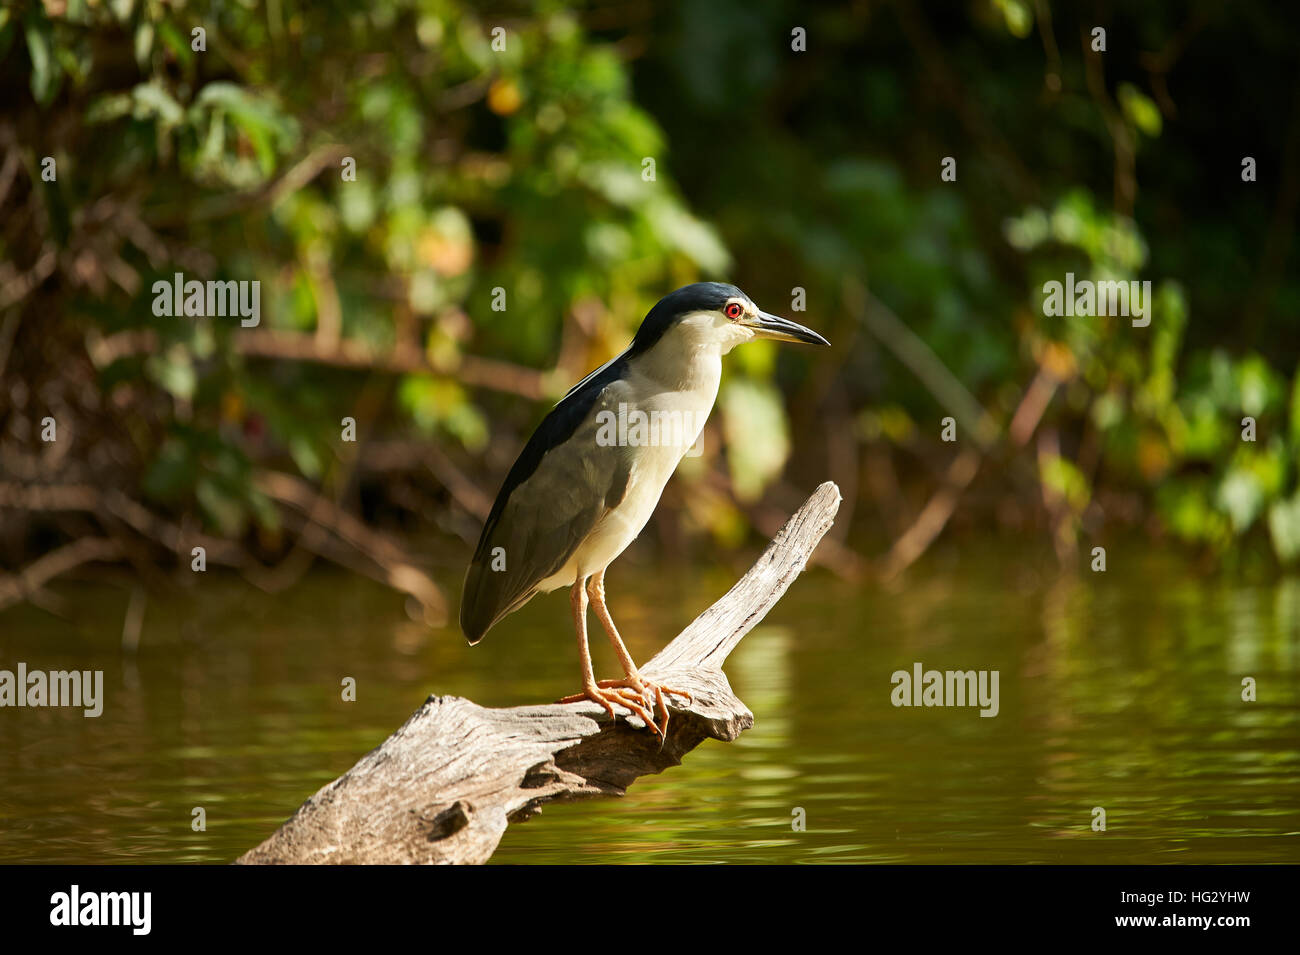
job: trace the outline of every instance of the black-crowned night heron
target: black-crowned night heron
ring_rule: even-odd
[[[605,602],[605,570],[641,532],[683,455],[695,444],[718,395],[722,357],[735,346],[758,338],[829,345],[823,337],[800,325],[759,310],[742,290],[723,283],[697,283],[679,289],[660,300],[648,313],[627,350],[577,383],[543,420],[512,466],[489,514],[466,576],[459,624],[471,645],[478,643],[493,625],[537,594],[568,586],[582,669],[582,693],[559,702],[591,699],[616,718],[614,703],[626,706],[662,737],[668,728],[665,692],[689,696],[642,678],[618,633]],[[621,662],[624,679],[596,681],[585,629],[589,599]],[[657,726],[649,711],[657,705],[663,723]]]

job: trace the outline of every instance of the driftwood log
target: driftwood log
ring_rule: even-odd
[[[242,864],[481,863],[489,859],[510,823],[527,819],[549,801],[622,794],[635,779],[681,763],[682,756],[707,738],[730,742],[753,724],[753,714],[734,694],[721,667],[731,650],[771,609],[802,570],[836,515],[841,497],[836,485],[827,481],[818,488],[782,528],[747,574],[641,669],[648,677],[692,694],[693,700],[674,704],[664,745],[639,719],[621,708],[619,720],[611,720],[602,706],[589,702],[490,709],[461,698],[431,696],[396,732],[342,776],[318,791],[268,839],[236,860]]]

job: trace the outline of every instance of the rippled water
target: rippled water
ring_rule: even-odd
[[[815,569],[804,576],[726,664],[732,684],[756,715],[756,726],[731,745],[707,741],[678,767],[636,783],[625,797],[549,806],[536,819],[510,828],[494,860],[500,862],[1300,862],[1300,577],[1257,583],[1229,577],[1198,577],[1158,551],[1126,552],[1109,573],[1060,577],[1049,564],[973,542],[955,547],[894,589],[852,588]],[[128,592],[105,584],[63,585],[67,620],[27,607],[0,614],[0,668],[102,668],[108,693],[103,717],[87,720],[74,710],[0,709],[0,862],[227,862],[265,837],[307,797],[383,739],[431,692],[463,695],[492,706],[544,701],[575,689],[578,670],[563,596],[540,597],[471,650],[451,631],[427,631],[407,621],[398,598],[366,582],[324,568],[276,598],[214,573],[190,594],[149,602],[137,658],[118,650]],[[611,572],[612,605],[636,658],[643,660],[730,585],[730,573],[688,574],[625,558]],[[982,719],[974,708],[894,708],[889,675],[918,661],[927,668],[1000,671],[1000,715]],[[357,678],[357,702],[340,701],[340,680]],[[1256,679],[1258,702],[1241,701],[1242,677]],[[191,831],[191,810],[206,809],[207,832]],[[1094,806],[1106,809],[1106,832],[1091,831]],[[598,670],[615,672],[604,645],[597,650]],[[806,832],[791,829],[797,807],[806,813]]]

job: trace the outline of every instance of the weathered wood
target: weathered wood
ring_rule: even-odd
[[[721,668],[728,654],[784,594],[834,520],[840,501],[839,489],[830,481],[820,486],[783,527],[756,563],[737,584],[641,669],[648,677],[693,695],[691,703],[672,705],[667,739],[663,743],[630,713],[613,722],[598,704],[584,702],[489,709],[457,697],[431,697],[395,733],[342,776],[317,792],[271,837],[236,860],[243,864],[306,863],[483,863],[491,856],[509,824],[530,817],[546,802],[602,795],[621,795],[636,778],[679,764],[683,755],[708,738],[731,742],[753,724],[753,715],[734,694]]]

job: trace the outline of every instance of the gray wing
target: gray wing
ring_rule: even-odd
[[[592,383],[587,399],[572,403],[574,392],[552,411],[530,439],[498,496],[467,574],[460,618],[462,629],[471,644],[477,643],[497,621],[521,606],[537,592],[537,585],[563,568],[600,519],[624,498],[631,472],[631,448],[598,444],[599,413],[606,410],[617,414],[619,402],[627,400],[625,385],[617,379]]]

